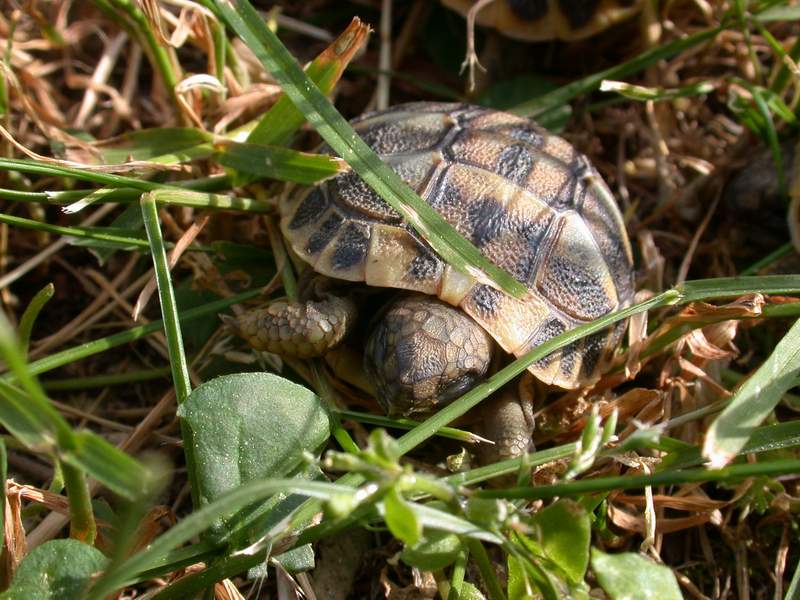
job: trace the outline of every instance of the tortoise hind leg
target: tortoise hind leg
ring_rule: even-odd
[[[284,300],[277,300],[265,306],[251,310],[237,317],[220,316],[233,332],[246,340],[253,348],[287,356],[306,358],[321,356],[339,344],[351,329],[357,314],[355,303],[348,298],[327,294],[320,301],[295,302]]]

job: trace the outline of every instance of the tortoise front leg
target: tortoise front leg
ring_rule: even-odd
[[[285,300],[277,300],[265,306],[251,310],[237,317],[225,316],[221,317],[231,330],[244,339],[255,349],[267,351],[286,356],[305,358],[321,356],[339,344],[351,329],[357,314],[356,306],[352,300],[327,293],[321,301],[292,302]]]
[[[482,443],[478,445],[477,452],[480,463],[486,465],[520,456],[533,450],[532,436],[534,429],[533,407],[530,401],[520,397],[515,385],[508,385],[478,406],[479,420],[474,428],[476,433],[493,442],[493,444]]]

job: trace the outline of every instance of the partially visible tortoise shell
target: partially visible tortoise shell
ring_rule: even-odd
[[[523,40],[536,41],[552,39],[577,40],[591,36],[614,24],[631,16],[641,8],[644,0],[496,0],[479,11],[476,20],[481,25],[494,28],[511,37]],[[477,0],[441,0],[445,5],[465,15]]]
[[[489,332],[504,350],[518,356],[563,332],[630,303],[634,291],[631,249],[616,202],[593,166],[566,141],[517,116],[480,107],[422,102],[407,104],[363,116],[352,122],[357,132],[411,187],[492,261],[509,272],[531,291],[525,300],[518,300],[487,285],[473,281],[443,262],[422,238],[352,170],[315,186],[284,195],[281,204],[281,227],[293,250],[319,273],[339,279],[366,282],[369,286],[400,288],[437,296],[461,308]],[[571,388],[596,380],[619,340],[625,324],[588,336],[529,367],[533,374],[545,382]]]

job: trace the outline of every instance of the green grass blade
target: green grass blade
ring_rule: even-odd
[[[53,297],[55,290],[54,284],[50,283],[37,292],[25,310],[20,320],[17,333],[21,350],[23,355],[27,355],[30,338],[36,319],[44,306]]]
[[[576,97],[598,89],[603,80],[609,80],[622,79],[634,74],[659,61],[667,59],[692,47],[713,39],[724,27],[720,27],[704,30],[647,51],[629,61],[594,74],[544,94],[510,109],[511,113],[535,118],[550,110],[556,109],[568,103]]]
[[[181,199],[186,206],[224,210],[232,209],[265,212],[272,210],[270,206],[251,199],[239,198],[233,196],[197,191],[187,195],[185,187],[191,186],[193,182],[185,182],[181,185],[175,184],[163,184],[141,179],[111,174],[93,170],[74,168],[28,159],[0,158],[0,171],[14,171],[42,175],[46,177],[66,177],[116,188],[129,188],[142,192],[160,190],[177,192],[176,197],[165,193],[159,197],[159,201],[177,203]]]
[[[526,287],[483,256],[477,248],[464,238],[436,211],[405,184],[395,172],[382,161],[356,133],[302,70],[274,33],[268,29],[258,14],[246,0],[217,0],[216,5],[232,27],[281,85],[288,98],[297,106],[332,149],[348,162],[364,181],[405,218],[408,223],[424,238],[445,261],[460,271],[480,281],[502,289],[515,297],[523,297],[527,292]]]
[[[221,165],[249,175],[310,185],[349,169],[347,164],[334,157],[297,151],[281,147],[247,143],[225,142],[216,146],[217,150],[215,158]]]
[[[800,320],[797,320],[776,347],[773,352],[736,392],[723,412],[713,421],[706,434],[703,453],[713,467],[721,467],[728,463],[746,444],[753,430],[770,414],[785,392],[797,384],[800,373]]]
[[[768,275],[764,276],[731,277],[688,281],[676,288],[682,295],[682,303],[717,298],[725,298],[736,297],[755,292],[766,294],[800,294],[800,275]]]
[[[114,245],[123,249],[145,249],[149,248],[147,241],[140,238],[109,233],[106,228],[71,227],[54,225],[26,218],[0,213],[0,223],[6,224],[18,227],[40,231],[81,239],[93,240]]]
[[[157,205],[153,194],[143,194],[142,201],[142,209],[143,219],[151,250],[160,300],[165,333],[167,340],[170,361],[177,400],[180,405],[191,392],[191,387],[187,362],[184,350],[175,295],[171,280],[165,245],[161,233]]]
[[[122,345],[131,343],[146,336],[163,330],[163,322],[160,320],[88,342],[48,356],[33,362],[28,366],[31,373],[37,375],[53,370],[57,368]],[[181,322],[185,323],[204,316],[217,313],[226,309],[235,304],[254,298],[260,294],[262,290],[250,290],[224,299],[218,300],[185,311],[180,317]]]
[[[715,470],[709,469],[688,469],[656,473],[651,475],[602,477],[534,487],[518,487],[494,490],[478,490],[475,496],[491,498],[505,498],[546,499],[564,496],[573,496],[617,490],[637,489],[649,486],[674,485],[689,483],[702,483],[716,481],[731,483],[754,476],[777,476],[797,473],[800,469],[800,460],[790,459],[751,464],[738,464]]]
[[[88,600],[102,600],[130,581],[135,579],[138,573],[154,567],[166,554],[209,528],[221,517],[232,514],[246,506],[267,498],[277,493],[294,493],[327,500],[334,496],[355,494],[355,490],[346,486],[329,483],[305,481],[298,479],[269,479],[253,481],[243,485],[222,496],[217,500],[196,510],[154,541],[145,549],[119,564],[116,569],[107,571],[97,582],[89,593]]]
[[[158,192],[143,193],[141,202],[144,225],[150,244],[159,296],[173,382],[178,405],[182,404],[191,392],[191,384],[186,356],[184,350],[177,305],[171,279],[164,241],[161,234],[157,204],[155,198]],[[192,429],[181,419],[181,431],[185,458],[193,506],[198,507],[200,502],[197,467],[194,458],[194,442]]]

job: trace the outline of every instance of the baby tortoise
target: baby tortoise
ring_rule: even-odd
[[[615,200],[595,169],[569,143],[525,119],[506,113],[471,105],[421,102],[402,105],[354,119],[355,130],[412,188],[487,257],[529,288],[522,301],[469,278],[445,263],[413,229],[351,170],[311,188],[296,189],[281,199],[281,229],[292,250],[321,276],[303,303],[277,302],[239,318],[233,327],[257,349],[304,357],[322,355],[341,341],[356,321],[357,308],[351,294],[338,295],[334,280],[364,282],[368,287],[408,289],[379,314],[366,343],[364,365],[378,392],[378,399],[389,414],[427,413],[469,390],[489,371],[495,342],[507,353],[518,356],[564,332],[629,304],[633,295],[633,270],[630,244]],[[588,336],[531,365],[528,370],[543,382],[570,389],[597,381],[621,338],[624,322],[616,327]],[[526,449],[532,427],[527,409],[513,406],[505,398],[499,402],[517,412],[498,411],[484,430],[504,440],[498,455],[518,454]]]
[[[482,8],[477,14],[476,19],[479,24],[496,29],[509,37],[529,41],[537,41],[555,39],[571,41],[587,38],[631,16],[640,10],[644,0],[495,0]],[[445,5],[465,15],[478,2],[475,0],[441,0]]]

